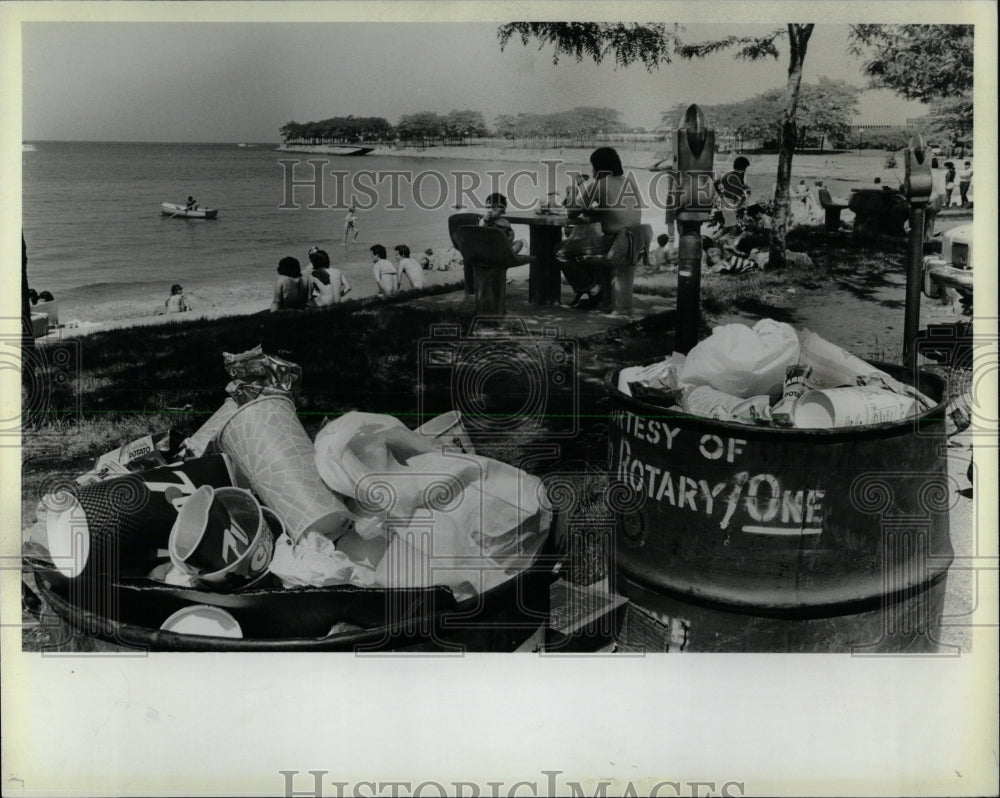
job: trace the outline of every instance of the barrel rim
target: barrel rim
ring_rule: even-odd
[[[880,361],[866,360],[869,364],[914,387],[909,379],[916,370],[918,381],[928,380],[939,392],[940,398],[937,404],[919,413],[898,421],[828,429],[760,426],[684,414],[673,414],[668,417],[683,424],[712,431],[719,429],[727,430],[742,437],[748,435],[754,438],[768,438],[774,436],[789,438],[793,436],[821,441],[838,441],[884,435],[888,433],[903,434],[918,421],[943,422],[948,401],[947,381],[941,376],[920,368],[912,370],[905,367]],[[604,378],[604,387],[610,398],[631,408],[642,412],[644,416],[665,417],[669,412],[668,408],[652,404],[628,395],[617,388],[617,377],[624,366],[606,371]],[[665,359],[661,357],[639,363],[644,366],[661,362]]]

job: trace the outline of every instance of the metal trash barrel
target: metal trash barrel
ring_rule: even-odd
[[[947,475],[945,424],[946,382],[932,374],[919,370],[916,387],[937,402],[935,407],[905,421],[829,430],[776,429],[692,417],[635,399],[617,389],[617,371],[607,373],[604,383],[611,402],[609,430],[610,469],[624,496],[616,512],[615,589],[632,601],[619,636],[622,649],[705,651],[927,652],[936,650],[948,568],[953,558],[948,518],[959,487]],[[911,371],[878,362],[875,366],[911,385]]]

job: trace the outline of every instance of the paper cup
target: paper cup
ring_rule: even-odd
[[[298,419],[293,402],[285,396],[266,396],[254,400],[239,408],[223,426],[218,436],[219,446],[247,476],[254,491],[282,521],[292,539],[296,540],[309,528],[336,538],[350,527],[351,519],[348,510],[332,491],[323,483],[316,468],[314,446]]]
[[[431,438],[444,445],[457,447],[461,452],[468,454],[475,454],[472,443],[462,423],[460,412],[453,410],[434,418],[417,428],[416,432],[422,436]]]
[[[884,390],[865,387],[843,387],[833,389],[808,391],[802,395],[796,403],[793,413],[794,426],[798,428],[823,428],[850,427],[899,421],[914,413],[916,403],[914,398]]]
[[[251,493],[238,488],[204,489],[198,491],[181,510],[170,535],[169,552],[172,564],[191,576],[201,585],[221,589],[237,589],[250,583],[266,571],[273,554],[275,536],[284,531],[279,518],[260,506]]]
[[[205,453],[213,443],[222,427],[236,412],[238,406],[232,398],[227,398],[217,411],[191,436],[183,441],[183,446],[196,457]]]
[[[112,580],[126,573],[146,574],[157,561],[157,550],[167,548],[171,530],[182,502],[202,485],[232,486],[232,471],[228,459],[221,454],[187,461],[180,465],[157,468],[86,485],[71,493],[48,496],[43,500],[47,507],[46,520],[47,547],[54,565],[59,572],[70,578],[82,577]]]
[[[161,630],[182,634],[235,638],[243,638],[242,631],[238,622],[231,614],[220,608],[207,605],[193,605],[176,612],[167,618],[160,627]]]

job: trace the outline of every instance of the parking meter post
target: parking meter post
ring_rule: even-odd
[[[904,190],[909,202],[909,246],[906,281],[903,354],[903,364],[912,369],[916,367],[916,343],[919,327],[922,275],[925,212],[931,196],[933,186],[930,163],[930,153],[925,140],[921,134],[915,134],[904,153],[905,171]]]
[[[713,178],[714,132],[706,127],[703,115],[697,105],[690,105],[678,130],[676,152],[680,184],[676,220],[680,230],[678,250],[677,328],[674,351],[686,354],[697,343],[700,314],[700,287],[702,252],[701,224],[710,218],[714,196]]]

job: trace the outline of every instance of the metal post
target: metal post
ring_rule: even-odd
[[[690,105],[677,132],[677,159],[680,183],[676,218],[680,231],[678,251],[677,327],[674,350],[686,355],[697,342],[700,313],[700,286],[702,251],[701,224],[710,218],[714,192],[713,179],[714,131],[706,128],[703,115],[697,105]]]
[[[916,342],[919,326],[923,260],[923,247],[925,210],[931,196],[933,185],[926,142],[922,134],[915,134],[904,153],[905,163],[905,174],[904,189],[910,204],[909,220],[910,226],[906,284],[903,353],[903,364],[912,369],[916,367]]]

